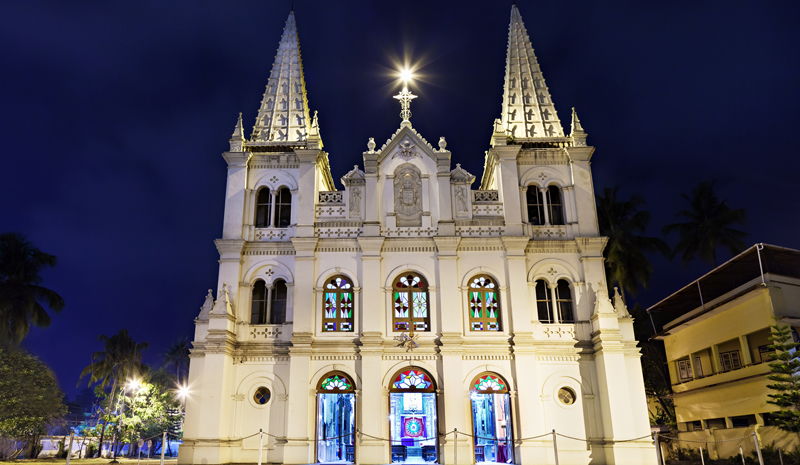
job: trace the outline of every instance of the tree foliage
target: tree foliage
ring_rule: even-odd
[[[717,248],[722,245],[732,254],[737,254],[744,250],[746,246],[743,240],[748,234],[730,227],[737,224],[744,224],[746,220],[746,214],[744,209],[732,209],[726,205],[726,201],[719,201],[714,191],[714,182],[701,182],[691,191],[691,195],[682,194],[681,197],[689,204],[689,208],[681,210],[675,215],[679,218],[684,218],[685,222],[667,225],[662,230],[666,234],[676,230],[679,234],[679,241],[672,254],[673,259],[678,253],[682,253],[682,264],[687,265],[697,256],[717,268]]]
[[[112,389],[108,396],[108,409],[100,415],[104,422],[100,435],[100,443],[102,444],[105,434],[105,428],[114,409],[117,387],[127,382],[129,378],[141,378],[146,372],[147,368],[142,362],[142,351],[148,348],[148,342],[137,343],[128,333],[126,329],[121,329],[118,333],[110,337],[102,335],[98,339],[104,343],[104,350],[93,353],[91,358],[92,362],[81,373],[81,380],[88,375],[90,385],[97,382],[101,391],[111,383]]]
[[[0,436],[32,442],[45,432],[48,424],[66,414],[67,409],[63,402],[63,394],[52,371],[38,359],[20,350],[0,349]]]
[[[57,293],[41,285],[43,280],[39,273],[45,268],[52,267],[56,265],[56,257],[35,247],[19,233],[2,233],[0,237],[0,348],[18,344],[29,333],[31,325],[43,328],[50,326],[51,319],[46,310],[45,305],[58,314],[64,307],[64,299]]]
[[[604,252],[607,279],[610,285],[618,284],[624,295],[625,291],[636,296],[640,283],[646,289],[654,267],[645,254],[655,252],[669,255],[669,248],[663,240],[643,235],[650,221],[650,213],[639,209],[646,203],[641,197],[635,195],[626,201],[617,198],[618,188],[605,188],[602,195],[597,195],[598,221],[601,235],[609,237]]]
[[[792,327],[785,325],[776,324],[771,326],[771,334],[770,339],[773,343],[769,347],[777,352],[770,355],[774,361],[768,364],[772,372],[767,378],[775,383],[767,386],[775,394],[767,394],[771,398],[767,402],[777,406],[782,410],[772,413],[773,420],[776,426],[785,431],[794,432],[800,432],[800,360],[794,350],[800,345],[792,340]]]
[[[188,374],[190,347],[190,342],[186,337],[182,337],[170,345],[166,353],[163,354],[163,360],[166,365],[171,365],[175,367],[178,384],[182,384],[185,380],[181,373]]]

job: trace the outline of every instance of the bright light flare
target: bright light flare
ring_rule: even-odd
[[[407,68],[401,70],[400,75],[401,80],[403,80],[405,84],[406,83],[413,79],[413,74],[411,70]]]
[[[184,385],[183,386],[179,386],[177,393],[180,398],[184,399],[188,396],[190,391],[189,390],[188,386]]]
[[[137,391],[140,387],[140,382],[135,379],[131,379],[127,384],[127,388],[133,391]]]

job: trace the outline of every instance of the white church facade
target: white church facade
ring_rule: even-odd
[[[607,292],[602,253],[606,240],[598,231],[590,161],[593,151],[573,109],[570,135],[564,133],[516,5],[511,12],[502,116],[494,123],[482,177],[476,190],[474,176],[461,168],[442,137],[434,147],[413,128],[407,110],[412,95],[405,88],[398,97],[404,109],[400,126],[381,147],[370,138],[362,162],[340,179],[344,190],[337,190],[320,137],[316,114],[309,110],[294,14],[289,15],[251,137],[245,139],[241,115],[224,158],[228,165],[223,234],[216,242],[220,257],[216,297],[210,291],[195,324],[180,464],[268,463],[478,463],[555,464],[552,430],[557,431],[558,464],[655,464],[640,359],[630,316],[619,298],[613,305]],[[261,450],[259,429],[265,433]]]

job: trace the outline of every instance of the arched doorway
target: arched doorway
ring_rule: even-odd
[[[470,388],[470,396],[472,408],[472,417],[476,463],[513,463],[513,434],[511,420],[511,408],[507,382],[497,374],[485,372],[477,376],[472,382]]]
[[[409,463],[436,462],[438,457],[437,442],[438,431],[437,420],[437,403],[435,386],[429,373],[416,367],[411,367],[399,371],[391,378],[390,393],[390,417],[391,457],[393,463],[411,462]]]
[[[317,388],[316,460],[320,463],[341,463],[354,462],[355,445],[355,396],[353,380],[343,372],[331,372],[320,379]]]

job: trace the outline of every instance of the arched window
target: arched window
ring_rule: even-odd
[[[322,330],[328,332],[354,332],[354,324],[353,287],[350,280],[346,276],[339,275],[333,277],[326,281],[324,292]]]
[[[265,282],[262,279],[255,282],[253,287],[251,313],[251,317],[250,324],[266,324],[267,306],[267,290]]]
[[[538,316],[539,321],[546,323],[553,323],[554,321],[552,309],[552,303],[550,290],[546,281],[542,280],[537,280],[535,284],[535,291]]]
[[[281,324],[285,323],[287,298],[287,286],[285,280],[276,280],[271,291],[269,314],[269,324]]]
[[[393,331],[430,331],[430,316],[428,298],[428,284],[423,277],[415,273],[405,273],[394,280],[393,287],[394,308],[393,313]]]
[[[355,449],[355,393],[353,380],[343,372],[335,371],[327,374],[321,378],[317,386],[317,401],[316,452],[316,463],[354,463]]]
[[[470,281],[468,293],[469,297],[470,313],[469,318],[471,331],[500,331],[500,309],[498,299],[498,286],[493,277],[485,275],[477,275]]]
[[[559,280],[555,290],[556,303],[558,308],[559,321],[562,323],[574,323],[574,319],[573,306],[570,287],[568,282],[564,280]]]
[[[291,193],[288,188],[283,187],[279,190],[276,196],[275,227],[282,228],[288,227],[291,223]]]
[[[258,228],[265,228],[270,226],[270,220],[272,199],[270,193],[270,189],[266,187],[259,189],[257,196],[256,218],[255,225]]]
[[[536,185],[530,185],[527,189],[526,195],[528,214],[528,223],[535,225],[541,225],[545,224],[544,217],[544,206],[541,192]]]
[[[563,204],[561,191],[556,185],[550,185],[547,190],[547,201],[550,225],[565,225],[564,218]]]
[[[412,367],[401,370],[396,373],[390,386],[390,392],[394,393],[399,392],[428,392],[433,393],[436,389],[431,377],[426,371],[415,367]]]

